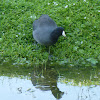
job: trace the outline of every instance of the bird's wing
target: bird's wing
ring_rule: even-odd
[[[47,15],[41,15],[39,19],[35,20],[33,23],[33,30],[35,30],[39,28],[46,28],[53,29],[57,28],[57,26],[55,22],[56,21],[54,21]]]
[[[35,31],[38,26],[38,20],[35,20],[33,23],[33,31],[34,29]]]
[[[50,26],[57,27],[57,26],[54,20],[53,20],[47,15],[41,15],[41,17],[39,19],[40,26],[46,25],[44,26]]]

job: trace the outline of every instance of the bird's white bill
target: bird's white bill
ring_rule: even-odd
[[[65,38],[66,36],[65,31],[63,31],[62,34]]]

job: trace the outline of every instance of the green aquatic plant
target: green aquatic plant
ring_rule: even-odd
[[[48,0],[44,2],[43,0],[31,1],[33,0],[1,0],[0,3],[0,62],[5,62],[10,60],[14,60],[15,64],[44,64],[48,62],[48,60],[52,63],[63,64],[76,65],[85,65],[89,66],[92,65],[94,66],[100,62],[100,20],[99,15],[100,17],[100,11],[99,7],[100,1],[98,0],[85,0],[87,1],[81,0],[67,0],[69,1],[63,0],[64,1],[59,0],[55,0],[55,2],[52,0]],[[62,37],[60,37],[57,43],[53,46],[51,46],[51,57],[49,57],[48,51],[45,46],[42,46],[38,44],[34,44],[34,40],[32,36],[33,27],[32,25],[33,21],[40,17],[43,14],[47,14],[56,22],[58,26],[60,26],[64,27],[67,36],[66,38]]]

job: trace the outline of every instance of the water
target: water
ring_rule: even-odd
[[[33,66],[29,67],[23,67],[7,65],[2,65],[4,66],[0,66],[0,100],[100,100],[100,68],[96,68],[94,69],[87,67],[89,68],[77,68],[73,67],[69,68],[70,67],[52,66],[45,66],[47,67],[41,66],[37,67]]]

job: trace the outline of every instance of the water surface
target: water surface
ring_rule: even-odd
[[[52,66],[45,66],[47,67],[42,66],[36,67],[37,66],[26,67],[6,65],[2,65],[1,67],[0,65],[0,100],[58,100],[56,99],[61,100],[100,100],[100,68],[95,68],[95,69],[88,67],[89,68],[81,67],[82,68],[76,67],[70,67]]]

